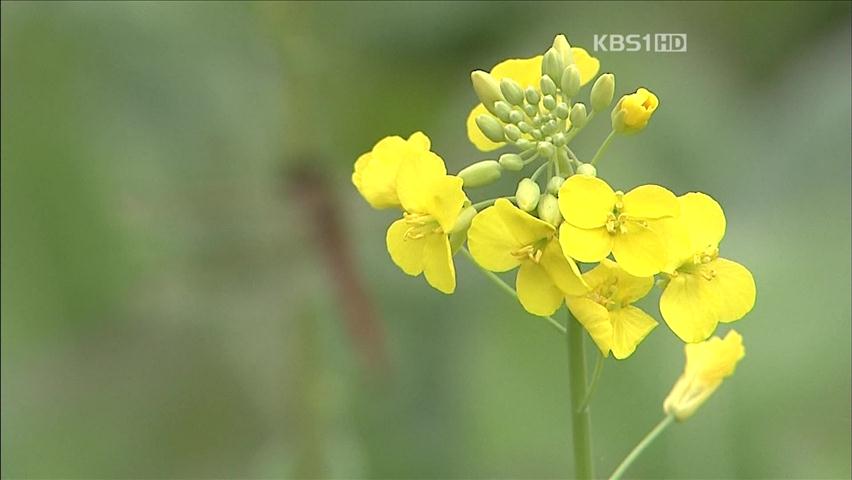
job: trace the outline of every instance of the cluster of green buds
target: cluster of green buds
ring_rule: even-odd
[[[463,179],[465,189],[491,184],[500,178],[503,171],[518,172],[533,164],[541,164],[528,176],[519,181],[514,199],[517,206],[557,227],[561,220],[556,195],[565,178],[576,173],[595,175],[596,171],[592,163],[583,163],[568,145],[596,114],[609,108],[612,102],[615,88],[615,76],[610,73],[601,74],[593,84],[587,104],[577,100],[584,82],[580,66],[575,63],[572,49],[565,37],[560,34],[541,58],[537,85],[524,85],[507,75],[499,79],[493,74],[478,69],[471,74],[473,87],[486,112],[475,117],[475,125],[488,140],[497,144],[504,144],[514,151],[504,153],[497,158],[477,162],[460,171],[458,175]],[[613,122],[624,123],[625,114],[619,109],[612,114]],[[518,77],[531,77],[527,74]]]

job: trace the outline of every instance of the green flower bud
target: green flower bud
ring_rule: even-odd
[[[524,94],[523,90],[519,84],[510,78],[503,78],[500,82],[500,90],[506,100],[511,104],[521,106],[524,102]]]
[[[518,124],[522,121],[524,117],[523,113],[517,110],[514,110],[510,112],[509,117],[509,121],[514,124]]]
[[[490,74],[481,70],[477,70],[471,73],[471,78],[474,90],[477,96],[485,107],[493,114],[498,114],[494,110],[494,103],[501,100],[505,100],[501,94],[499,82]]]
[[[590,98],[591,104],[593,111],[602,111],[608,108],[612,101],[614,93],[615,82],[614,75],[609,72],[598,77],[593,86],[591,91]]]
[[[563,119],[568,118],[570,111],[569,106],[565,103],[559,103],[554,110],[554,113],[558,118]]]
[[[450,233],[454,233],[466,231],[470,226],[472,220],[477,213],[476,209],[472,206],[466,206],[460,213]]]
[[[549,142],[545,141],[538,142],[538,150],[541,155],[546,158],[551,158],[555,153],[555,148],[553,144]]]
[[[583,163],[577,168],[577,173],[583,175],[588,175],[596,178],[596,168],[592,165],[588,163]]]
[[[543,76],[547,76],[552,79],[561,79],[565,66],[563,63],[560,53],[555,49],[551,48],[543,55],[541,70]]]
[[[539,129],[533,129],[531,133],[534,139],[539,140],[540,140],[543,138],[542,131]]]
[[[498,118],[505,122],[509,122],[510,113],[512,112],[512,108],[508,102],[500,100],[494,103],[494,110]]]
[[[587,114],[585,105],[581,103],[577,103],[571,108],[570,115],[570,120],[572,124],[575,128],[582,128],[585,124],[587,120]]]
[[[559,52],[563,65],[567,67],[568,66],[574,63],[573,58],[573,52],[571,47],[569,43],[564,35],[560,34],[555,37],[553,43],[552,48]]]
[[[489,115],[482,114],[475,119],[476,124],[485,136],[491,141],[499,143],[505,141],[502,124],[495,118]]]
[[[538,218],[556,227],[562,222],[562,218],[559,207],[557,198],[548,192],[540,197],[537,207]]]
[[[524,138],[520,138],[515,144],[519,149],[523,150],[527,150],[531,149],[535,147],[535,143],[530,141],[530,140]],[[521,127],[519,124],[519,128]]]
[[[548,111],[552,111],[556,108],[557,104],[557,102],[555,98],[551,95],[546,95],[543,99],[543,105]]]
[[[504,127],[504,131],[506,138],[514,142],[519,139],[522,135],[522,133],[516,125],[510,124],[505,126]]]
[[[464,187],[471,188],[478,187],[490,184],[498,180],[501,176],[502,168],[498,162],[493,160],[485,160],[473,164],[465,168],[458,173],[458,177],[462,178]]]
[[[518,126],[520,130],[524,133],[531,133],[533,130],[533,126],[524,121],[518,123]]]
[[[527,87],[525,91],[525,98],[528,104],[533,105],[537,105],[540,100],[540,94],[535,89],[531,87]]]
[[[555,134],[558,130],[558,125],[556,121],[554,120],[550,120],[542,126],[541,131],[546,135],[551,135]]]
[[[566,139],[564,134],[560,132],[553,135],[552,142],[556,147],[560,147],[565,145],[566,143]]]
[[[520,181],[516,191],[516,202],[519,208],[525,211],[530,212],[536,208],[540,197],[540,187],[536,182],[528,178],[525,178]]]
[[[549,75],[543,75],[540,80],[541,90],[544,95],[555,95],[557,91],[556,85],[552,79]]]
[[[558,176],[554,176],[548,181],[546,189],[547,192],[553,195],[557,195],[560,187],[565,182],[565,178]]]
[[[561,87],[563,94],[569,97],[575,96],[579,91],[581,82],[581,78],[579,70],[575,65],[569,65],[564,71],[561,77]]]
[[[510,171],[519,171],[523,169],[524,165],[524,161],[520,155],[512,153],[507,153],[499,156],[499,162],[503,169]]]
[[[538,113],[539,112],[537,107],[537,103],[536,105],[532,105],[526,104],[528,105],[524,105],[523,109],[526,115],[531,118],[535,117]]]

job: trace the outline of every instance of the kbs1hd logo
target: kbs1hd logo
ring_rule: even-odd
[[[632,52],[679,53],[687,51],[687,34],[663,33],[649,34],[594,34],[594,50],[597,52]]]

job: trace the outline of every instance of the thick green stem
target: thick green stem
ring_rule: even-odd
[[[673,421],[675,417],[668,415],[651,430],[634,448],[615,470],[609,480],[616,480],[622,477],[622,476],[639,455],[643,452],[645,448],[653,442],[661,432],[665,430]]]
[[[589,409],[585,408],[580,408],[587,394],[586,363],[583,339],[583,328],[568,311],[567,335],[569,355],[569,385],[571,404],[575,477],[579,479],[589,479],[594,478],[591,441],[591,421]]]

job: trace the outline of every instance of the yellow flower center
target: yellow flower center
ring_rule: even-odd
[[[709,263],[719,257],[719,252],[718,247],[712,246],[708,246],[707,248],[694,254],[691,260],[688,261],[677,270],[687,273],[698,274],[706,280],[711,281],[716,278],[717,274],[716,270],[712,268],[698,268]],[[672,274],[672,276],[677,276],[677,271]]]
[[[627,234],[627,224],[630,222],[636,223],[644,227],[647,227],[647,222],[629,217],[622,213],[624,207],[623,202],[623,192],[619,191],[615,193],[616,197],[616,201],[612,212],[608,214],[607,220],[605,225],[607,230],[610,234]]]
[[[608,310],[612,310],[622,307],[618,303],[613,300],[618,290],[617,285],[618,279],[614,277],[599,285],[591,292],[587,296],[588,298],[604,307]]]
[[[542,256],[542,250],[534,245],[528,245],[514,251],[510,254],[521,261],[526,260],[530,260],[538,264]]]
[[[411,213],[406,212],[404,215],[404,220],[409,227],[404,234],[405,239],[414,240],[422,238],[430,234],[445,234],[436,220],[432,216],[427,214]]]

